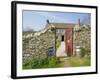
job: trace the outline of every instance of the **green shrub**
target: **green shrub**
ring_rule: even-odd
[[[49,63],[48,58],[45,58],[41,60],[41,65],[45,65]]]
[[[58,59],[55,57],[49,57],[51,58],[38,59],[34,59],[34,58],[25,62],[24,66],[23,64],[23,69],[30,69],[41,68],[45,68],[58,67]]]
[[[88,55],[88,57],[90,53],[90,49],[81,48],[81,57],[85,57],[83,56]]]
[[[31,68],[37,68],[39,63],[37,59],[32,59],[31,62],[30,66],[31,64]]]
[[[49,65],[47,66],[52,67],[56,67],[58,62],[58,59],[55,57],[51,57],[51,59],[49,61]]]
[[[81,57],[84,57],[86,53],[86,52],[85,48],[81,48]]]

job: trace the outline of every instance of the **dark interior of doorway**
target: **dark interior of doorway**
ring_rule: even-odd
[[[64,35],[62,35],[62,41],[64,41]]]

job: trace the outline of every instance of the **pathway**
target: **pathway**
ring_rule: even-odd
[[[56,52],[56,56],[59,57],[67,56],[67,54],[65,52],[65,43],[66,42],[62,41],[60,46],[59,47]]]

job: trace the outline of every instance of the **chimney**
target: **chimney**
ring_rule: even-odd
[[[78,24],[80,28],[80,19],[78,19]]]
[[[51,23],[49,21],[49,20],[47,20],[47,24]]]

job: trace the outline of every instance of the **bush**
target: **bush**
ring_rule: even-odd
[[[90,51],[89,49],[81,48],[81,57],[84,57],[85,55],[89,55]]]
[[[31,64],[31,68],[35,68],[36,67],[37,68],[38,67],[38,63],[39,63],[37,59],[32,59],[30,66]]]
[[[55,67],[57,65],[58,61],[56,57],[51,57],[51,59],[49,61],[49,67]]]
[[[81,48],[81,57],[84,57],[86,53],[86,50],[83,48]]]
[[[55,57],[49,57],[51,58],[38,59],[34,59],[34,58],[29,61],[29,60],[25,62],[24,66],[23,64],[23,69],[31,69],[40,68],[44,68],[55,67],[59,66],[56,64],[58,63],[58,59]]]
[[[49,63],[48,58],[45,58],[41,60],[41,64],[44,65],[48,64]]]

